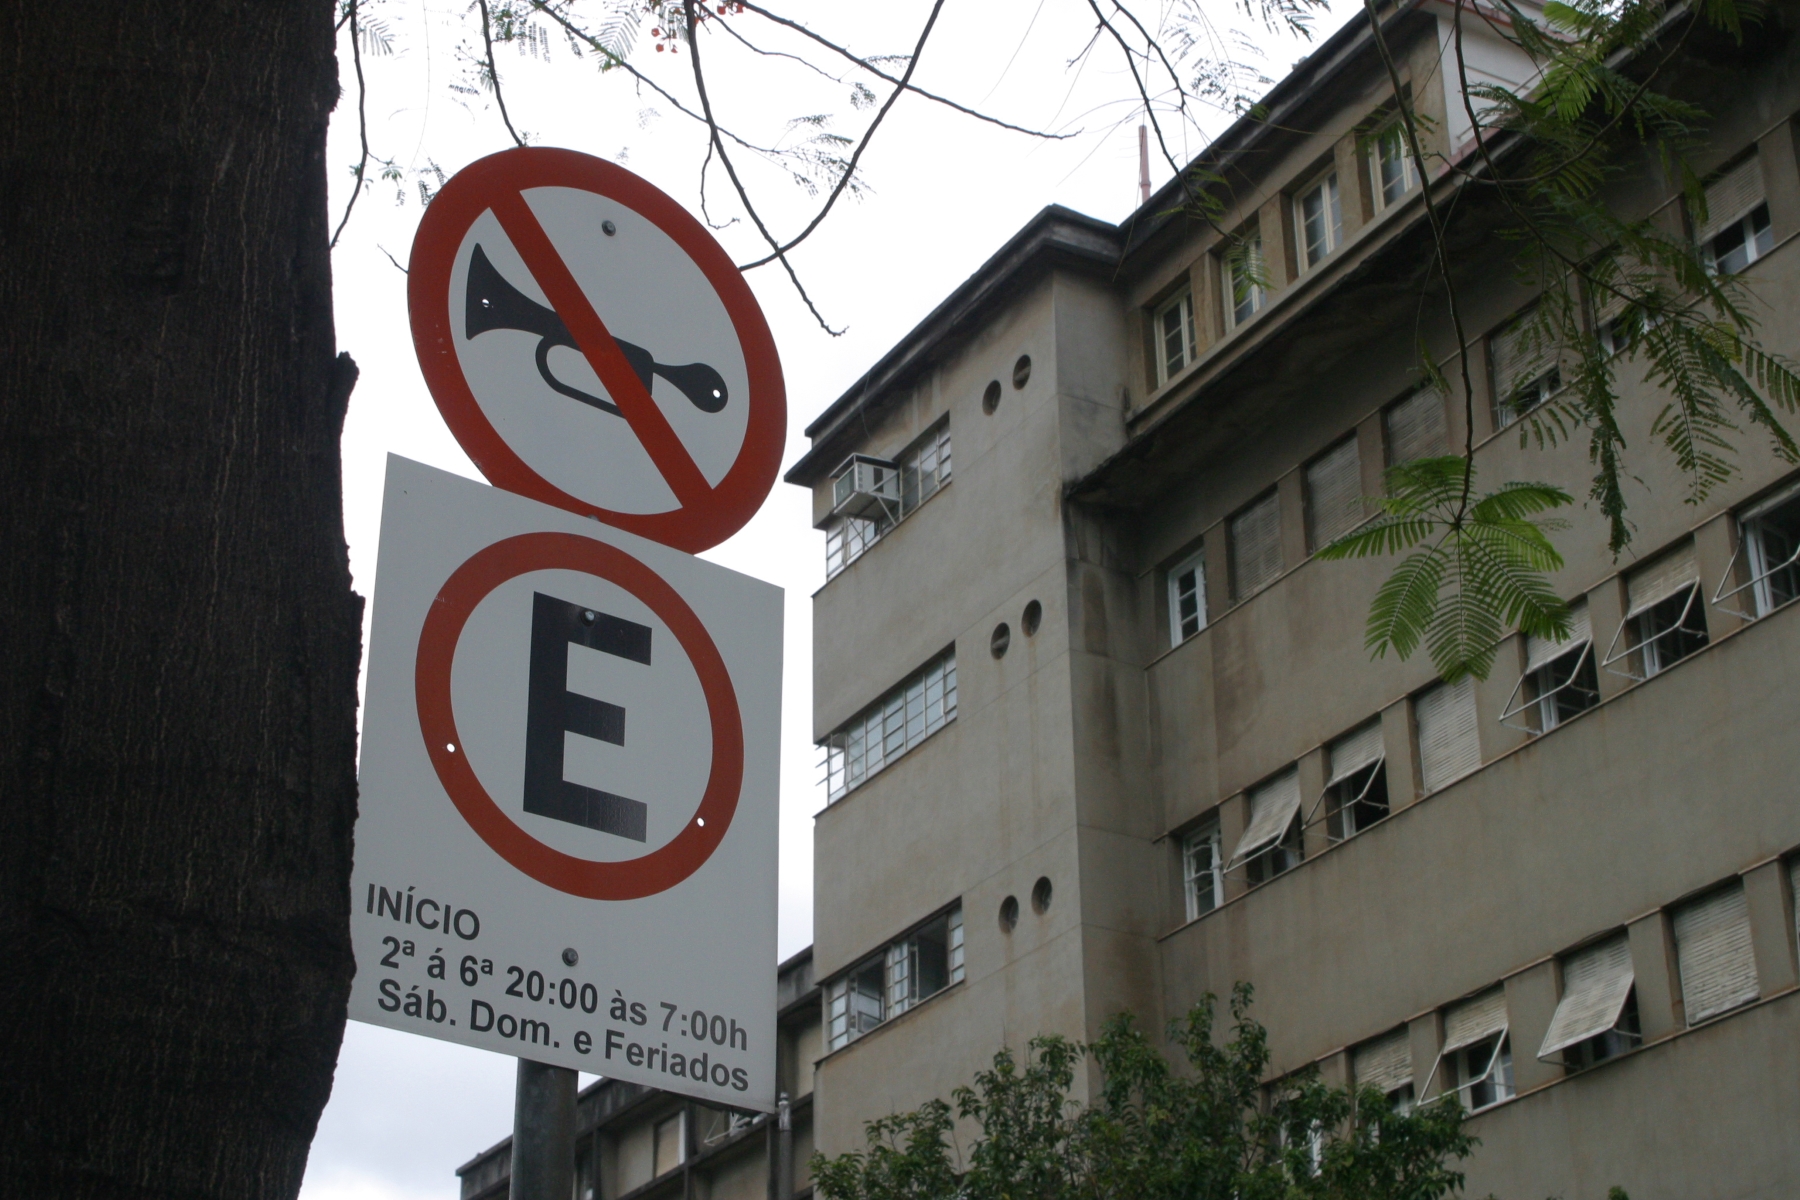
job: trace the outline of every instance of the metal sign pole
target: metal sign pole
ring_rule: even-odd
[[[568,1200],[573,1195],[575,1146],[577,1071],[520,1058],[518,1062],[515,1101],[515,1120],[510,1168],[510,1200]]]

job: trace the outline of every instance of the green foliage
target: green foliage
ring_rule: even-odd
[[[1409,552],[1377,592],[1369,613],[1364,644],[1379,658],[1391,647],[1403,659],[1424,642],[1439,673],[1448,682],[1469,675],[1485,679],[1492,666],[1497,643],[1514,628],[1542,637],[1567,637],[1570,611],[1545,580],[1564,563],[1547,534],[1565,528],[1565,522],[1539,515],[1572,502],[1566,491],[1548,484],[1511,482],[1478,497],[1473,495],[1473,468],[1460,455],[1421,459],[1392,468],[1387,475],[1389,495],[1375,500],[1381,514],[1318,552],[1323,559],[1345,559]]]
[[[1616,557],[1631,541],[1625,483],[1630,471],[1617,376],[1632,363],[1665,397],[1647,432],[1684,474],[1686,502],[1698,504],[1736,473],[1738,441],[1746,426],[1759,431],[1781,460],[1800,463],[1800,446],[1780,418],[1800,410],[1800,368],[1759,346],[1753,296],[1743,278],[1719,273],[1703,248],[1655,217],[1627,220],[1610,209],[1606,189],[1629,175],[1676,178],[1696,226],[1706,220],[1704,182],[1687,161],[1688,152],[1705,144],[1709,115],[1657,86],[1691,34],[1707,27],[1741,41],[1762,7],[1739,0],[1704,0],[1675,11],[1662,0],[1552,0],[1537,14],[1500,0],[1510,22],[1508,35],[1539,68],[1525,91],[1469,80],[1461,29],[1473,7],[1456,6],[1453,47],[1467,118],[1476,127],[1477,157],[1451,171],[1456,185],[1496,194],[1506,217],[1494,233],[1517,246],[1518,276],[1540,298],[1516,328],[1521,353],[1560,376],[1560,390],[1540,405],[1535,376],[1519,395],[1495,397],[1498,409],[1517,419],[1520,443],[1545,446],[1585,435],[1592,475],[1587,496],[1608,524],[1607,547]],[[1328,548],[1326,558],[1409,552],[1371,602],[1366,644],[1377,657],[1391,648],[1403,659],[1424,643],[1443,678],[1486,677],[1497,641],[1512,631],[1560,631],[1567,616],[1543,579],[1562,562],[1546,535],[1559,525],[1533,515],[1571,501],[1559,488],[1514,484],[1473,501],[1459,462],[1473,470],[1472,442],[1462,456],[1411,464],[1393,476],[1379,520]],[[1419,144],[1411,141],[1419,176],[1433,178]],[[1403,98],[1401,117],[1416,132],[1423,124]],[[1429,362],[1424,372],[1441,390],[1451,389]],[[1440,220],[1454,223],[1461,205],[1450,204]],[[1454,263],[1441,262],[1440,276],[1454,281]],[[1460,329],[1454,285],[1447,301]]]
[[[1032,1039],[1023,1066],[1005,1049],[971,1086],[956,1089],[954,1113],[942,1100],[868,1123],[868,1150],[812,1159],[815,1190],[826,1200],[1435,1200],[1460,1192],[1464,1177],[1451,1163],[1467,1158],[1477,1142],[1462,1130],[1462,1109],[1453,1101],[1399,1114],[1373,1089],[1358,1095],[1320,1083],[1312,1071],[1269,1085],[1266,1031],[1248,1015],[1251,988],[1240,983],[1232,995],[1230,1040],[1214,1040],[1215,1000],[1209,995],[1169,1029],[1169,1040],[1186,1061],[1177,1068],[1127,1014],[1113,1018],[1090,1048],[1051,1035]],[[1069,1098],[1078,1070],[1089,1053],[1100,1075],[1099,1091],[1086,1106]],[[973,1137],[966,1156],[956,1151],[957,1120]]]

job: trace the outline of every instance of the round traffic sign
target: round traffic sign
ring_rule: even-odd
[[[602,159],[563,149],[522,146],[482,158],[451,177],[427,208],[411,249],[407,294],[414,342],[426,383],[453,434],[492,484],[692,553],[715,545],[743,526],[767,495],[778,470],[787,425],[784,383],[772,334],[744,278],[709,232],[667,195],[636,175]]]
[[[694,873],[721,843],[736,811],[744,770],[743,728],[737,697],[724,661],[702,622],[674,588],[637,559],[606,543],[572,534],[545,532],[513,536],[484,548],[460,565],[440,590],[424,621],[417,652],[414,681],[418,719],[432,766],[453,803],[475,833],[513,867],[548,886],[569,894],[600,900],[632,900],[665,891]],[[527,832],[496,803],[473,770],[456,722],[451,693],[452,667],[460,637],[478,603],[503,584],[526,573],[552,570],[581,572],[617,585],[640,600],[669,629],[694,668],[706,703],[711,728],[712,762],[696,814],[671,841],[640,857],[619,861],[595,861],[557,850]]]

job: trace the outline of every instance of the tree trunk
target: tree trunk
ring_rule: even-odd
[[[0,1175],[9,1194],[52,1197],[293,1197],[339,1047],[352,965],[348,928],[360,602],[350,591],[342,529],[339,436],[355,365],[333,351],[324,154],[328,115],[337,97],[331,0],[135,0],[98,6],[13,3],[0,18],[8,116],[0,129],[0,836]]]

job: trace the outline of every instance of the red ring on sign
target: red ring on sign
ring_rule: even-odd
[[[482,158],[455,174],[431,200],[413,242],[408,269],[408,305],[414,343],[426,384],[456,439],[491,484],[694,554],[722,542],[746,523],[767,496],[778,471],[786,433],[785,389],[776,346],[765,318],[742,275],[716,240],[681,206],[649,182],[612,163],[574,151],[543,147],[517,147]],[[449,292],[455,259],[470,228],[503,189],[514,193],[549,186],[577,188],[613,199],[652,221],[694,261],[723,302],[744,356],[748,385],[748,413],[743,444],[730,469],[702,502],[659,513],[625,513],[602,508],[559,489],[526,463],[499,435],[470,389],[457,356]]]
[[[451,801],[478,836],[510,865],[555,890],[591,899],[631,900],[659,893],[685,880],[713,854],[735,815],[742,782],[744,749],[740,710],[725,663],[700,620],[678,593],[645,565],[612,545],[571,534],[546,532],[512,537],[484,548],[457,568],[435,598],[421,631],[415,670],[415,700],[427,753]],[[639,858],[601,863],[564,853],[531,836],[499,808],[478,779],[464,754],[446,748],[461,745],[450,696],[452,665],[460,636],[474,608],[500,585],[527,572],[552,569],[577,571],[615,583],[642,601],[670,629],[695,668],[708,705],[713,745],[712,766],[696,817],[668,844]]]

